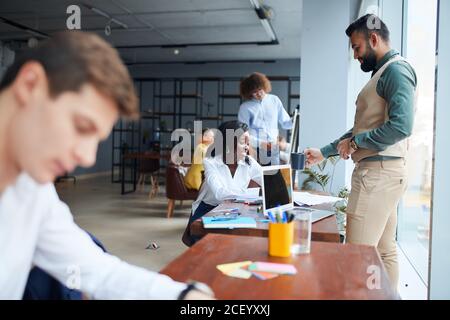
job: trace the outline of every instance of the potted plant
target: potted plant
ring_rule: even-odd
[[[339,192],[337,196],[343,199],[342,201],[339,201],[335,203],[334,208],[335,209],[338,228],[340,234],[340,238],[341,242],[345,241],[346,219],[346,211],[348,203],[348,199],[350,192],[347,187],[342,187]]]
[[[336,165],[340,159],[337,155],[336,157],[331,157],[310,168],[306,168],[303,172],[307,176],[302,185],[302,190],[314,190],[318,185],[322,191],[332,194],[331,192]],[[334,206],[341,242],[345,242],[346,213],[348,198],[350,192],[346,186],[341,188],[336,196],[343,199],[340,201],[336,202]],[[332,166],[331,173],[328,173],[324,170],[329,162]]]
[[[321,186],[321,191],[331,193],[331,189],[333,184],[333,179],[336,165],[340,159],[337,155],[333,157],[329,157],[320,163],[310,168],[306,168],[302,171],[307,176],[302,185],[302,190],[314,190],[315,185]],[[325,169],[329,162],[332,166],[332,174],[326,173]],[[328,191],[326,188],[329,182]]]

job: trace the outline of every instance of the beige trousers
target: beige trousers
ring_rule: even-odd
[[[346,239],[347,243],[371,245],[377,247],[391,282],[392,287],[396,290],[398,282],[398,269],[396,244],[397,210],[398,204],[406,189],[407,183],[406,162],[402,159],[397,160],[377,161],[365,161],[357,163],[352,176],[352,186],[347,208],[347,216]]]

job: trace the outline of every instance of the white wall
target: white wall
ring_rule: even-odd
[[[350,0],[305,0],[303,4],[303,12],[301,66],[301,113],[300,142],[301,148],[312,147],[322,147],[338,138],[348,130],[348,112],[349,50],[349,41],[345,31],[352,19]],[[333,190],[335,192],[345,185],[345,168],[344,161],[339,162],[336,168],[333,185]]]
[[[401,18],[403,16],[402,12],[403,4],[403,0],[383,0],[380,9],[380,16],[387,26],[390,32],[391,47],[402,53],[402,40],[403,26],[403,22]]]

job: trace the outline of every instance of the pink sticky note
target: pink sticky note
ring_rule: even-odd
[[[259,271],[272,273],[283,274],[296,274],[297,272],[295,266],[288,264],[273,263],[265,262],[256,262],[248,266],[248,270],[253,272],[254,271]]]

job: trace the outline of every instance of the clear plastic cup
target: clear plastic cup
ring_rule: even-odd
[[[311,234],[312,224],[311,211],[299,208],[294,208],[291,212],[295,214],[294,225],[294,238],[293,243],[291,247],[291,253],[295,255],[309,254],[311,249]]]

